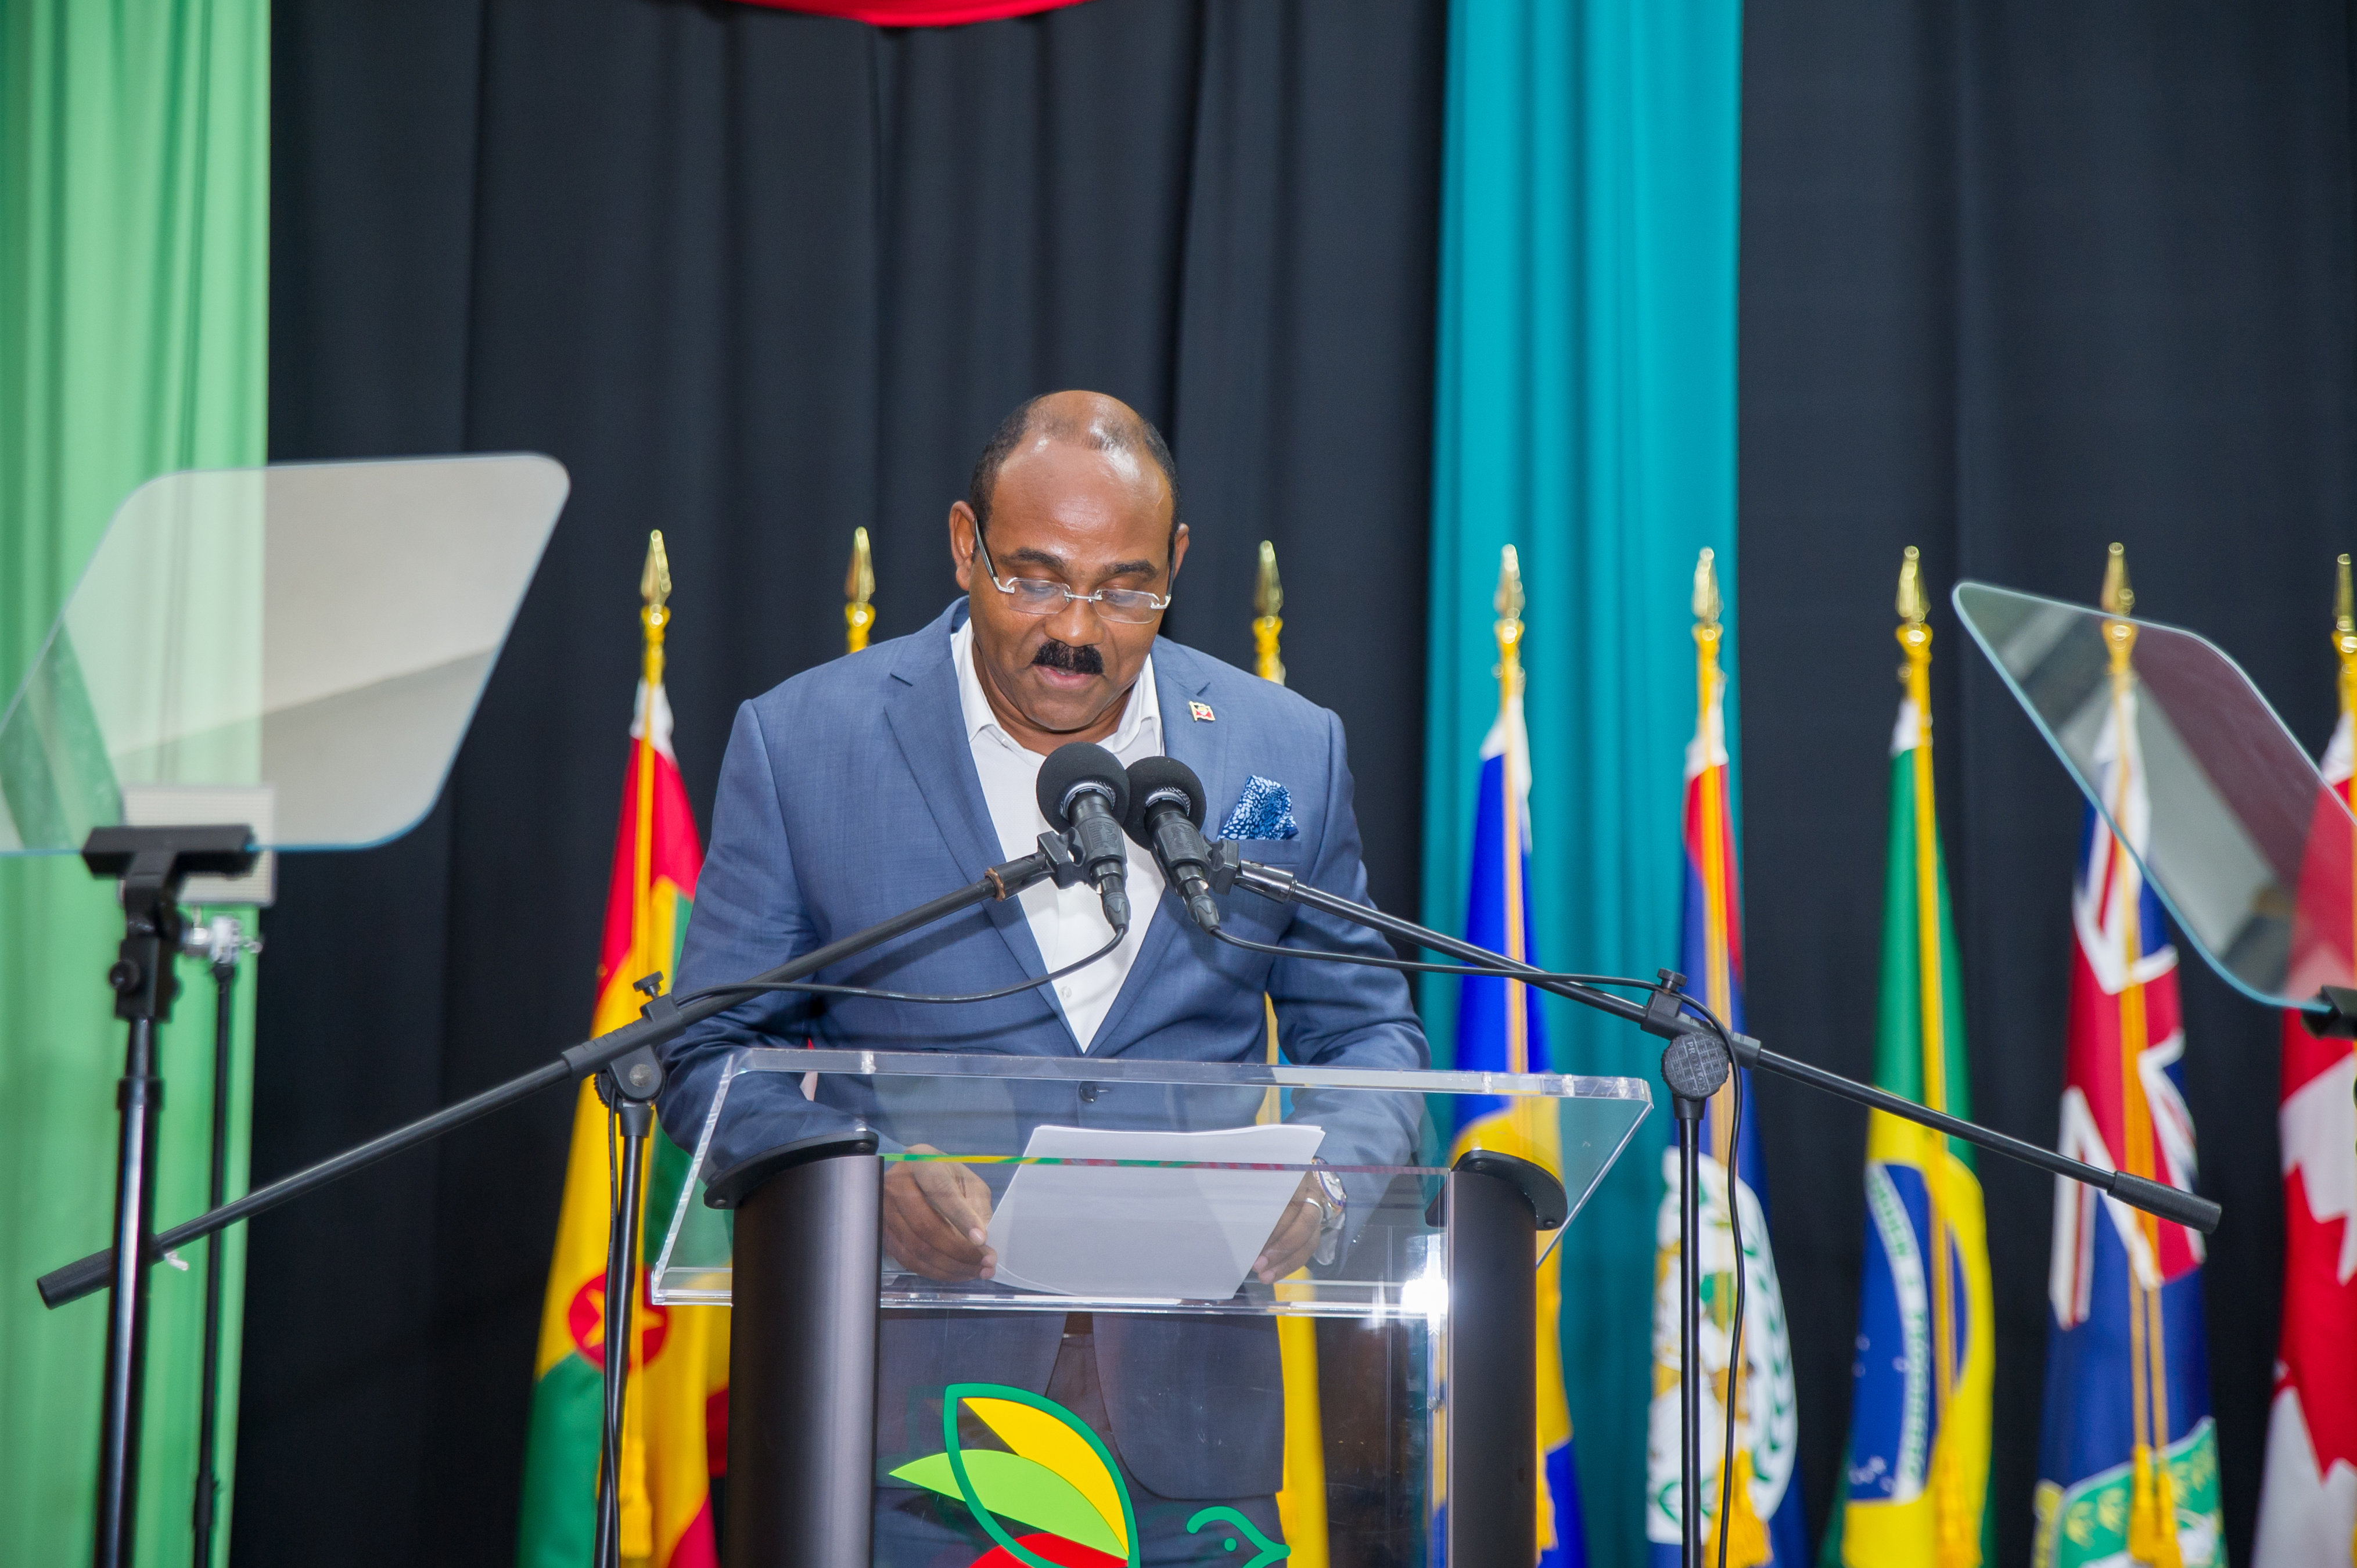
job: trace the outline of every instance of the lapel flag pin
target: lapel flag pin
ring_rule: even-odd
[[[1215,722],[1215,714],[1209,704],[1196,700],[1189,703],[1191,716],[1194,720],[1203,722]]]

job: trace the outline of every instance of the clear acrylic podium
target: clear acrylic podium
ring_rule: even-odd
[[[649,1195],[671,1218],[650,1285],[657,1304],[733,1302],[725,1562],[802,1568],[1120,1568],[1185,1562],[1258,1568],[1295,1554],[1338,1568],[1529,1568],[1535,1528],[1534,1269],[1635,1132],[1652,1099],[1644,1080],[1532,1074],[1364,1071],[1117,1059],[771,1049],[741,1053],[701,1130],[693,1176],[678,1193]],[[979,1199],[996,1268],[989,1278],[900,1262],[887,1210],[926,1187]],[[1289,1377],[1295,1409],[1316,1389],[1324,1476],[1314,1499],[1293,1479],[1291,1540],[1272,1496],[1284,1481]],[[1340,1187],[1342,1220],[1304,1266],[1272,1283],[1254,1268],[1276,1228],[1297,1239],[1329,1180]],[[754,1117],[795,1134],[748,1155],[739,1129]]]

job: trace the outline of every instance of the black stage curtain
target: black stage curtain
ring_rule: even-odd
[[[2124,542],[2142,614],[2203,631],[2240,660],[2314,750],[2330,734],[2336,666],[2328,648],[2334,553],[2356,546],[2351,455],[2356,379],[2348,16],[2341,0],[2223,6],[2175,0],[1889,5],[1880,0],[1795,0],[1748,13],[1744,85],[1740,549],[1751,1017],[1764,1038],[1842,1072],[1869,1073],[1894,682],[1891,603],[1901,546],[1919,544],[1935,593],[1936,775],[1964,961],[1975,1107],[1996,1127],[2050,1144],[2057,1130],[2078,795],[1947,607],[1945,590],[1964,575],[2092,603],[2109,541]],[[2247,1561],[2258,1493],[2280,1280],[2276,1017],[2234,995],[2181,945],[2189,1102],[2200,1131],[2202,1189],[2227,1208],[2206,1268],[2209,1344],[2232,1561]],[[1808,1513],[1823,1527],[1844,1444],[1861,1245],[1863,1118],[1770,1079],[1759,1089],[1781,1267],[1798,1359]],[[1998,1310],[1996,1470],[1999,1563],[2027,1563],[2044,1360],[2050,1182],[1984,1157]]]
[[[574,493],[442,800],[423,827],[384,849],[286,861],[262,983],[253,1169],[270,1176],[537,1063],[587,1026],[637,656],[636,585],[649,527],[664,530],[677,586],[669,672],[682,765],[703,821],[735,703],[842,650],[842,576],[855,524],[876,537],[881,637],[914,630],[951,598],[944,515],[996,419],[1026,394],[1079,384],[1126,398],[1170,435],[1195,539],[1169,630],[1226,659],[1247,661],[1255,542],[1273,539],[1286,574],[1290,682],[1347,720],[1378,900],[1416,908],[1430,379],[1445,13],[1440,0],[1108,0],[1033,19],[948,31],[889,31],[748,7],[642,0],[441,0],[399,7],[283,0],[274,9],[271,453],[275,460],[531,447],[566,464]],[[508,1563],[538,1316],[566,1146],[569,1101],[556,1095],[263,1220],[253,1234],[234,1552],[240,1563]]]

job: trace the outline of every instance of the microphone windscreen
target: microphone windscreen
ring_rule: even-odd
[[[1089,783],[1103,786],[1112,815],[1118,820],[1126,813],[1129,799],[1127,774],[1115,756],[1102,746],[1087,743],[1070,743],[1050,753],[1041,765],[1037,780],[1037,800],[1043,816],[1060,832],[1071,828],[1065,807],[1075,789]]]
[[[1171,757],[1144,757],[1131,766],[1127,774],[1129,803],[1122,820],[1128,835],[1142,845],[1151,845],[1146,815],[1157,795],[1166,800],[1183,794],[1188,816],[1200,832],[1207,817],[1207,799],[1199,777],[1184,763]]]

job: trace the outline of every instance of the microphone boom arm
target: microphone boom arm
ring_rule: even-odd
[[[2220,1204],[2164,1183],[2093,1165],[1927,1107],[1900,1096],[1768,1050],[1754,1037],[1727,1029],[1727,1043],[1738,1064],[1760,1069],[1956,1138],[2006,1157],[2095,1188],[2130,1206],[2207,1235],[2214,1232],[2222,1214]],[[1288,872],[1242,859],[1232,841],[1213,846],[1213,890],[1240,886],[1275,901],[1306,906],[1443,954],[1491,967],[1497,972],[1638,1025],[1648,1032],[1671,1036],[1685,1031],[1675,1012],[1636,1003],[1585,984],[1554,979],[1541,970],[1305,884]]]
[[[1070,853],[1045,846],[1040,852],[991,867],[976,881],[755,976],[748,990],[722,987],[680,998],[665,994],[650,1001],[638,1020],[568,1048],[549,1063],[279,1179],[153,1237],[148,1264],[172,1251],[562,1083],[578,1080],[640,1048],[665,1044],[696,1023],[745,1004],[762,986],[802,980],[861,951],[978,904],[1010,898],[1034,883],[1053,877],[1060,886],[1077,879]],[[54,1309],[107,1286],[112,1276],[114,1253],[110,1248],[43,1275],[38,1284],[46,1306]]]

